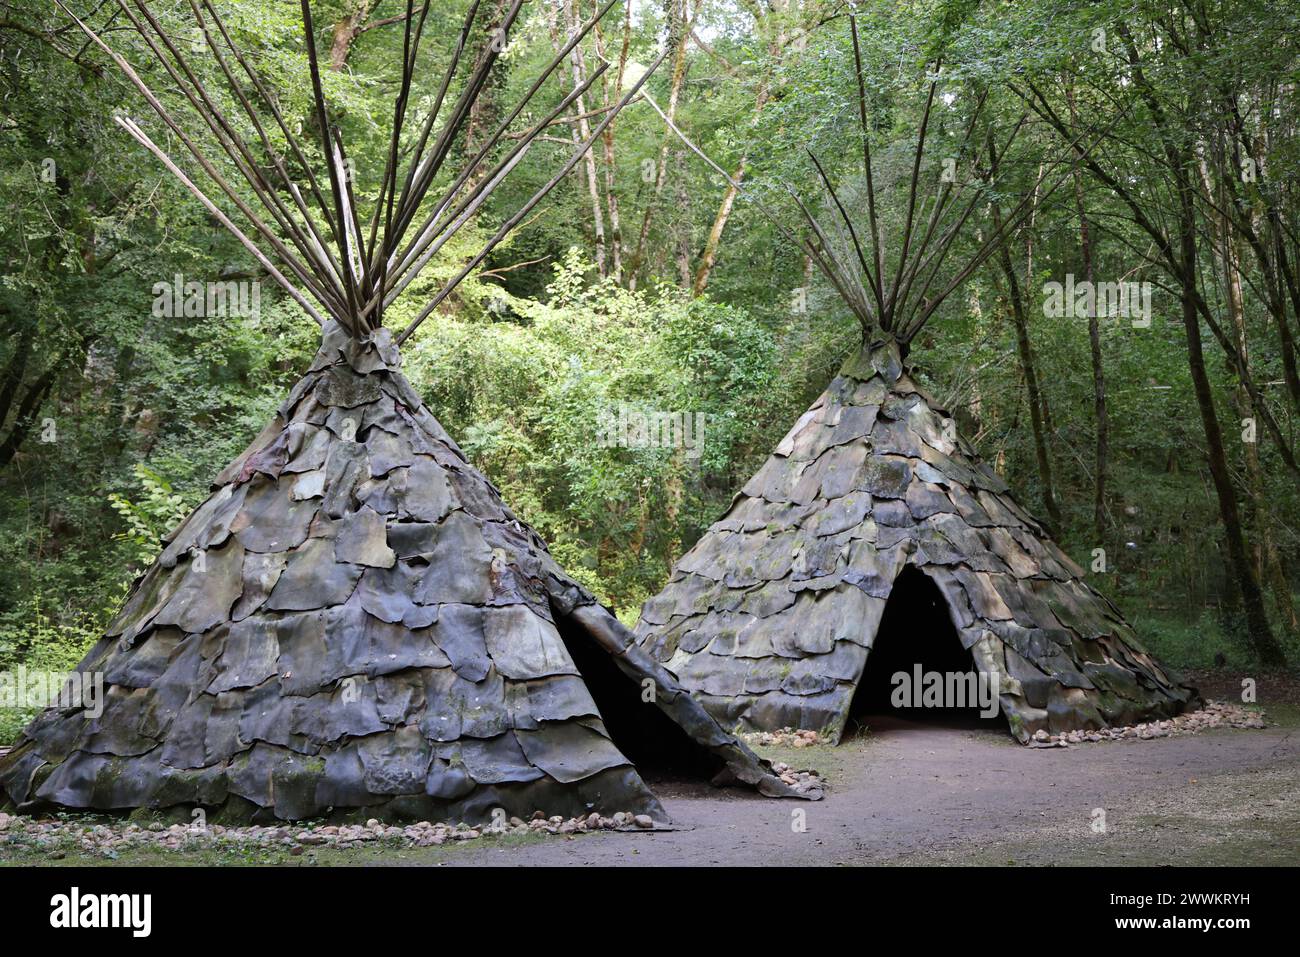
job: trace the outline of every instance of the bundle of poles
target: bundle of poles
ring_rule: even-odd
[[[609,67],[603,62],[544,114],[512,133],[546,81],[617,2],[609,0],[575,29],[492,132],[467,156],[452,152],[523,8],[524,0],[512,0],[496,24],[480,24],[480,0],[472,0],[426,113],[414,116],[411,94],[431,1],[407,0],[401,77],[395,100],[383,174],[369,216],[361,212],[342,135],[326,104],[309,0],[300,1],[316,128],[328,182],[322,184],[302,143],[268,86],[239,47],[211,0],[186,0],[205,48],[212,53],[226,89],[256,136],[252,147],[200,78],[194,64],[144,0],[113,0],[125,19],[189,105],[191,117],[177,117],[117,50],[61,0],[54,2],[112,59],[211,183],[206,190],[131,117],[119,113],[115,121],[152,154],[220,221],[298,305],[323,326],[330,316],[358,339],[383,326],[385,312],[424,268],[478,212],[525,155],[538,136],[590,89]],[[400,345],[574,167],[640,90],[667,54],[656,59],[555,171],[432,296],[395,339]],[[467,72],[460,70],[477,25],[487,36]],[[214,140],[238,175],[225,175],[207,152]],[[233,220],[209,194],[213,186],[235,207],[244,224]],[[198,117],[211,138],[187,128],[181,120]],[[271,139],[276,130],[287,148],[287,159]],[[512,145],[500,155],[493,154],[506,138]],[[442,183],[431,202],[425,204],[436,181]],[[288,163],[293,161],[302,184],[292,176]],[[252,196],[231,182],[237,178]],[[450,95],[460,76],[459,94]]]
[[[923,198],[920,188],[943,66],[937,59],[930,68],[920,122],[910,161],[910,173],[900,181],[906,193],[896,234],[896,263],[886,249],[890,239],[884,227],[871,146],[871,128],[861,46],[856,16],[850,18],[867,221],[859,226],[818,157],[808,150],[834,224],[833,233],[793,190],[789,191],[809,230],[805,237],[792,237],[833,286],[861,324],[865,336],[881,331],[907,347],[942,303],[984,263],[1068,177],[1073,164],[1100,142],[1106,131],[1086,131],[1041,165],[1038,175],[1005,212],[998,211],[992,192],[1003,159],[1026,125],[1028,112],[1022,112],[998,145],[998,133],[984,120],[989,88],[976,89],[945,177],[941,175],[933,193]],[[944,270],[945,263],[974,214],[984,207],[992,219],[952,268]]]

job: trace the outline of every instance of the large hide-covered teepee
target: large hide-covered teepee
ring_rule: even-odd
[[[1062,182],[1056,170],[1088,145],[1075,142],[1004,215],[992,190],[1000,160],[1025,120],[1003,137],[983,113],[988,89],[954,83],[943,97],[962,133],[947,140],[941,165],[926,160],[940,78],[937,63],[930,74],[908,176],[878,177],[872,158],[873,129],[855,18],[851,17],[862,161],[859,196],[867,215],[856,219],[819,161],[813,158],[832,228],[799,201],[810,235],[800,240],[775,222],[814,261],[861,324],[864,344],[733,501],[732,506],[678,563],[663,591],[645,604],[637,631],[643,645],[727,727],[814,729],[838,741],[874,659],[872,653],[888,608],[903,639],[908,678],[939,642],[960,642],[972,667],[999,691],[1000,708],[1017,738],[1120,724],[1177,713],[1197,697],[1148,655],[1116,608],[1084,582],[1084,573],[1051,541],[1042,525],[1015,503],[1005,484],[958,434],[953,420],[919,389],[904,363],[910,343],[938,308]],[[967,256],[957,254],[965,223],[986,210],[992,213]],[[937,591],[940,619],[927,616],[915,589]],[[900,657],[878,653],[882,667],[896,667]]]
[[[786,789],[632,643],[632,635],[555,565],[540,539],[505,506],[493,485],[468,462],[397,369],[397,354],[383,330],[364,344],[331,325],[316,361],[265,430],[216,480],[213,493],[177,530],[79,670],[103,675],[107,692],[100,715],[85,707],[46,710],[25,732],[23,743],[0,762],[0,784],[17,804],[108,809],[194,805],[299,819],[352,808],[383,817],[478,822],[500,807],[512,815],[632,811],[664,820],[663,809],[611,737],[565,642],[582,642],[611,655],[626,679],[601,691],[638,702],[648,680],[661,706],[684,730],[676,744],[709,752],[716,767],[776,795]]]
[[[134,83],[167,126],[299,283],[293,283],[133,120],[119,118],[322,325],[322,348],[273,421],[215,481],[209,498],[170,535],[159,558],[135,584],[121,612],[78,669],[103,681],[105,696],[45,710],[0,763],[0,795],[21,809],[210,808],[236,820],[349,815],[478,822],[493,816],[631,811],[664,822],[665,814],[620,745],[683,759],[721,783],[744,782],[771,796],[800,796],[694,701],[613,615],[556,566],[539,537],[507,508],[490,482],[472,467],[399,371],[398,345],[587,150],[617,109],[396,339],[382,325],[384,310],[513,167],[532,138],[577,96],[571,92],[488,172],[479,168],[527,102],[593,23],[576,30],[526,97],[445,189],[418,235],[404,250],[399,244],[447,156],[502,45],[489,43],[446,118],[438,114],[460,56],[454,58],[414,145],[400,150],[400,133],[428,3],[407,17],[406,55],[389,155],[367,239],[351,193],[351,177],[321,92],[309,5],[301,6],[333,203],[325,200],[289,127],[208,0],[193,15],[266,149],[261,167],[144,2],[120,7],[280,228],[268,227],[125,60],[77,21]],[[260,96],[310,182],[317,209],[309,210],[251,104]],[[489,34],[509,30],[523,0],[515,0]],[[398,153],[410,153],[405,185],[399,190]],[[243,67],[250,89],[235,80],[226,57]],[[473,3],[460,39],[463,46],[479,5]]]

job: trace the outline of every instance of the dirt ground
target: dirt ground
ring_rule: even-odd
[[[821,771],[831,784],[823,802],[762,799],[743,791],[670,781],[651,781],[680,830],[651,833],[604,832],[567,837],[488,838],[443,847],[403,848],[372,845],[345,850],[315,848],[295,857],[279,850],[129,850],[120,855],[118,864],[461,865],[732,865],[1083,864],[1294,865],[1300,862],[1300,712],[1288,705],[1277,710],[1276,723],[1263,730],[1218,729],[1195,735],[1045,749],[1022,748],[996,727],[875,720],[871,731],[834,748],[763,749],[765,756]],[[70,847],[58,854],[0,848],[0,864],[110,864]]]
[[[773,754],[792,763],[820,765],[834,784],[821,803],[776,802],[695,787],[659,786],[666,807],[683,829],[671,833],[591,835],[506,849],[481,843],[446,858],[447,864],[795,865],[936,864],[1181,864],[1296,865],[1300,860],[1300,734],[1293,728],[1212,731],[1193,736],[1037,750],[1017,746],[997,730],[879,723],[875,733],[834,748],[818,748]],[[1097,808],[1105,811],[1105,833],[1094,830]],[[796,828],[800,811],[807,829]]]

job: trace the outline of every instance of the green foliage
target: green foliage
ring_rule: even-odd
[[[591,264],[572,249],[555,266],[546,303],[498,296],[519,322],[437,316],[407,351],[407,372],[473,461],[499,484],[508,503],[538,529],[568,570],[621,611],[634,610],[657,586],[680,551],[684,536],[697,534],[726,503],[737,471],[752,466],[765,455],[773,424],[785,412],[772,398],[781,391],[776,347],[771,333],[743,310],[685,296],[673,287],[633,293],[610,281],[590,280]],[[620,408],[626,413],[683,413],[702,424],[697,447],[624,447],[599,440],[616,423]]]
[[[128,527],[118,536],[132,544],[137,562],[146,563],[157,554],[161,537],[179,524],[197,503],[187,503],[184,497],[174,492],[170,483],[143,464],[137,463],[132,469],[142,488],[143,495],[134,502],[119,493],[109,493],[109,503],[125,521]]]
[[[125,589],[105,595],[105,604],[91,609],[71,609],[41,593],[34,594],[0,615],[0,672],[12,673],[21,665],[30,673],[64,674],[73,670],[100,635],[111,617],[112,608],[125,597]],[[0,745],[10,744],[38,709],[0,707]]]

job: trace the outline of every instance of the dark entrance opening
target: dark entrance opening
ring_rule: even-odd
[[[925,573],[908,564],[896,578],[845,724],[845,739],[868,729],[902,728],[920,723],[950,726],[996,728],[1005,734],[1006,725],[1000,715],[982,717],[977,695],[983,690],[979,684],[965,677],[977,674],[971,653],[963,648],[940,590]],[[926,686],[925,676],[936,673],[943,679],[942,692],[937,700],[921,698]],[[895,676],[901,673],[908,677],[902,683]],[[951,693],[960,687],[960,699]],[[905,689],[911,693],[902,697],[899,689]],[[917,682],[919,665],[921,681]]]
[[[619,669],[612,656],[581,627],[572,621],[557,616],[557,628],[597,707],[614,744],[633,764],[644,781],[653,787],[656,783],[709,780],[725,767],[725,762],[697,742],[655,704],[642,701],[642,685]]]

